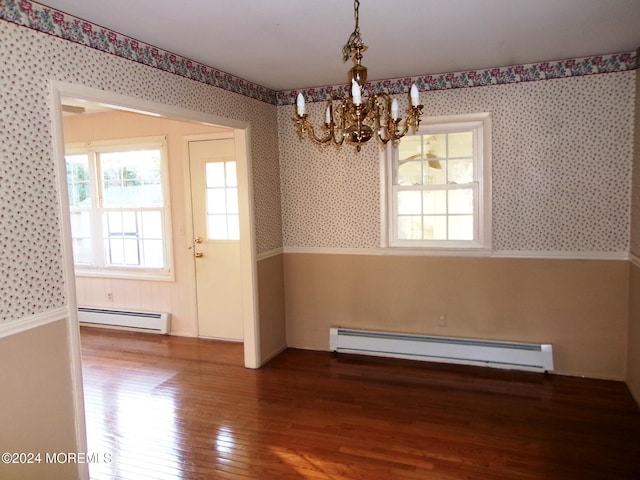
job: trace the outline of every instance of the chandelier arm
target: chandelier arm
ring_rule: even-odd
[[[388,142],[388,134],[387,127],[384,122],[380,122],[383,118],[384,112],[384,105],[381,108],[380,101],[382,100],[384,104],[384,99],[380,94],[376,94],[378,95],[373,95],[370,99],[371,108],[373,124],[376,135],[376,139],[384,145]],[[383,135],[383,131],[387,133],[387,136]]]
[[[339,146],[343,144],[345,139],[344,133],[346,128],[346,103],[347,99],[342,95],[334,94],[331,99],[332,110],[331,123],[330,127],[334,144]],[[333,101],[339,102],[336,107],[336,109],[333,109]],[[338,112],[336,117],[334,112]]]
[[[308,122],[308,127],[309,135],[316,143],[323,144],[328,142],[331,141],[332,137],[331,132],[327,131],[325,135],[321,137],[318,137],[315,133],[315,131],[312,125]]]
[[[406,122],[405,133],[411,127],[414,134],[418,131],[421,119],[421,117],[424,106],[420,104],[415,106],[411,106],[409,111],[409,115]]]
[[[402,137],[407,134],[410,128],[412,129],[413,133],[416,133],[418,130],[420,122],[420,117],[422,110],[423,106],[421,105],[410,107],[408,116],[403,125],[401,130],[397,130],[397,128],[401,121],[393,121],[396,129],[393,140],[396,145]]]
[[[395,141],[395,129],[393,128],[394,124],[391,118],[390,109],[391,111],[391,98],[387,93],[384,92],[375,94],[370,99],[374,113],[373,117],[376,130],[376,137],[382,145],[386,145],[390,139]]]
[[[396,130],[395,129],[394,136],[394,141],[397,141],[407,133],[409,129],[409,119],[406,119],[400,130],[398,130],[398,126],[400,126],[401,120],[394,122]]]
[[[323,137],[318,137],[315,132],[313,125],[309,122],[308,117],[305,113],[304,115],[298,115],[295,117],[293,119],[297,126],[297,132],[300,139],[302,140],[306,133],[314,142],[321,144],[325,143],[331,140],[332,137],[330,131]]]

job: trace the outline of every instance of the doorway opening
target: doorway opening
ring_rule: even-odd
[[[74,274],[73,247],[72,220],[69,208],[63,208],[62,218],[70,297],[69,308],[75,312],[79,302],[117,305],[121,301],[128,305],[137,298],[145,298],[175,311],[171,333],[186,336],[202,336],[224,338],[243,342],[245,367],[252,368],[260,367],[256,311],[256,284],[250,160],[247,124],[210,115],[75,85],[53,83],[54,137],[63,207],[73,202],[66,185],[65,142],[100,140],[96,132],[105,135],[105,129],[97,126],[100,122],[117,120],[113,129],[106,134],[112,138],[143,137],[151,135],[165,135],[168,128],[172,129],[171,138],[166,138],[168,161],[166,175],[168,203],[168,213],[163,238],[169,251],[165,268],[166,278],[147,281],[123,267],[120,275],[96,271],[83,274],[80,269]],[[232,143],[235,185],[226,185],[236,193],[233,215],[238,234],[235,243],[237,262],[233,267],[238,289],[233,300],[238,308],[236,334],[227,335],[203,332],[198,294],[199,279],[196,273],[199,261],[196,241],[203,235],[195,232],[192,174],[189,158],[191,145],[216,142],[223,137]],[[110,216],[120,219],[116,245],[134,245],[135,254],[129,257],[140,261],[140,235],[137,229],[134,235],[122,226],[127,218],[144,218],[130,212],[114,214]],[[93,179],[104,180],[105,170],[99,165],[86,170]],[[66,127],[75,118],[83,118],[75,123],[85,125],[72,135]],[[150,215],[146,215],[148,231],[154,230]],[[148,235],[145,241],[150,245],[158,238]],[[227,154],[221,163],[232,168]],[[112,238],[110,230],[100,239]],[[76,283],[76,274],[81,275],[82,281]],[[93,117],[97,123],[87,122],[88,117]],[[219,191],[209,197],[219,197]],[[126,249],[120,258],[126,258]]]

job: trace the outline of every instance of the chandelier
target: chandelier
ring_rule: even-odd
[[[419,92],[414,83],[409,92],[410,104],[406,121],[401,125],[398,102],[386,93],[376,93],[367,100],[363,99],[363,92],[367,78],[367,68],[362,65],[363,52],[367,50],[360,35],[359,24],[359,0],[354,0],[355,28],[343,48],[343,62],[353,57],[354,66],[349,70],[349,78],[351,85],[351,98],[341,94],[334,94],[327,102],[324,123],[321,127],[322,133],[318,136],[308,118],[303,93],[298,93],[296,104],[297,115],[293,119],[297,126],[298,137],[302,140],[306,133],[315,143],[324,144],[332,141],[336,145],[341,146],[346,141],[355,145],[357,151],[361,151],[361,146],[370,140],[374,135],[381,144],[386,145],[390,140],[395,147],[401,138],[411,129],[415,133],[419,126],[423,105],[419,104]]]

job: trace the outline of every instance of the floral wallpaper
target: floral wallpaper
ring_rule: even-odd
[[[29,0],[0,0],[0,92],[0,272],[0,323],[65,305],[55,176],[49,107],[49,81],[58,80],[129,95],[250,123],[257,253],[267,252],[285,246],[306,247],[372,248],[380,245],[379,151],[376,145],[367,145],[359,155],[349,150],[320,149],[315,145],[298,141],[291,119],[296,91],[276,92]],[[637,52],[632,52],[526,65],[371,82],[366,90],[396,93],[402,105],[409,84],[417,83],[427,116],[486,111],[493,113],[493,250],[514,251],[628,252],[634,114],[633,110],[634,84],[639,61]],[[304,90],[308,100],[319,102],[345,89],[344,85]],[[322,103],[309,103],[310,114],[322,115]]]
[[[18,319],[66,305],[61,258],[56,175],[53,153],[49,97],[51,79],[73,83],[250,123],[257,253],[268,251],[282,246],[276,120],[278,111],[275,105],[173,74],[50,35],[0,20],[0,92],[0,273],[0,323]]]
[[[629,248],[629,227],[634,121],[634,70],[615,73],[481,87],[420,92],[426,116],[487,112],[492,113],[492,250],[500,252],[553,252],[626,253]],[[284,247],[343,248],[376,248],[381,245],[379,147],[374,141],[358,154],[351,148],[321,147],[308,140],[299,141],[293,122],[295,106],[278,106]],[[308,114],[319,123],[323,120],[324,103],[309,103]],[[401,111],[406,108],[407,96],[398,96]]]
[[[640,257],[640,70],[637,70],[635,76],[635,112],[636,126],[634,131],[633,164],[633,186],[632,199],[631,222],[631,245],[630,250],[635,256]]]

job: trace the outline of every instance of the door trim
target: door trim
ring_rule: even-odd
[[[260,360],[260,354],[257,315],[257,261],[255,257],[255,248],[253,198],[253,184],[251,180],[251,167],[248,144],[248,136],[246,130],[236,129],[230,132],[189,135],[183,136],[183,156],[185,160],[183,166],[185,189],[186,218],[193,219],[189,142],[228,139],[234,139],[237,165],[238,194],[240,217],[240,258],[243,325],[244,361],[246,368],[257,368],[261,365]],[[191,262],[191,270],[192,285],[190,299],[193,318],[197,319],[196,271],[195,262]],[[185,227],[186,237],[189,243],[186,247],[191,249],[194,236],[193,223],[189,221]],[[196,320],[196,330],[200,326]]]
[[[98,89],[54,80],[50,80],[53,147],[53,156],[57,164],[59,189],[63,207],[66,196],[66,183],[64,155],[64,143],[62,119],[61,97],[72,97],[118,106],[153,115],[233,129],[237,151],[244,155],[246,159],[244,172],[239,172],[238,179],[246,188],[242,207],[245,211],[245,221],[248,232],[241,244],[243,277],[248,285],[243,286],[244,320],[244,362],[246,368],[257,368],[261,366],[260,352],[257,285],[257,267],[255,255],[255,222],[254,218],[250,138],[250,123],[201,112],[182,108]],[[62,225],[63,261],[66,273],[68,306],[72,315],[70,337],[71,347],[74,352],[72,369],[75,373],[76,413],[80,430],[84,429],[80,358],[80,341],[77,332],[77,317],[73,314],[77,309],[70,224],[69,219],[65,217],[65,209],[61,208],[60,216]]]

